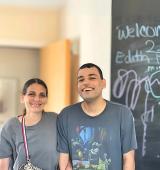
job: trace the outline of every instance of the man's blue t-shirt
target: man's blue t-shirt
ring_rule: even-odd
[[[58,136],[58,143],[57,150],[61,153],[69,153],[72,163],[74,169],[83,169],[112,170],[122,170],[122,158],[123,154],[129,151],[137,148],[136,136],[135,132],[134,121],[131,111],[125,106],[111,102],[107,101],[106,107],[102,113],[97,116],[93,117],[89,116],[82,110],[81,103],[77,103],[62,110],[57,120]]]

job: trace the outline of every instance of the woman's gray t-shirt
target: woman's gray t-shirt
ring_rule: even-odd
[[[57,159],[58,155],[56,149],[56,145],[57,141],[56,136],[56,119],[57,115],[55,113],[49,112],[44,112],[42,118],[36,125],[26,127],[27,142],[28,142],[29,153],[32,164],[44,170],[52,170],[56,169],[57,163]],[[23,141],[21,124],[17,118],[15,117],[6,122],[6,124],[2,127],[0,137],[0,158],[10,158],[10,169],[13,170],[17,170],[20,166],[26,162],[26,158],[25,154],[24,145]]]

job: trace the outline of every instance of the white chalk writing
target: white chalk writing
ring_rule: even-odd
[[[146,152],[146,136],[147,124],[148,122],[152,122],[154,117],[154,106],[150,106],[150,108],[148,108],[148,97],[150,94],[153,98],[157,98],[160,99],[160,93],[157,93],[157,87],[160,91],[160,80],[156,77],[159,77],[160,75],[160,71],[157,71],[150,75],[151,76],[146,76],[142,78],[138,76],[135,70],[131,70],[119,69],[117,73],[117,78],[114,83],[113,88],[113,96],[118,99],[125,95],[125,103],[127,106],[133,110],[134,110],[137,104],[140,94],[141,90],[144,89],[146,93],[144,100],[145,101],[144,106],[144,111],[141,116],[141,120],[143,124],[144,129],[142,147],[142,156],[144,156]],[[143,88],[142,86],[143,84]]]
[[[149,102],[151,96],[153,100],[160,100],[160,39],[160,24],[155,25],[145,24],[141,24],[136,22],[129,25],[128,24],[124,25],[124,24],[116,26],[115,29],[116,32],[115,37],[118,43],[117,49],[114,54],[114,61],[116,65],[120,65],[117,71],[117,76],[114,82],[113,87],[112,94],[114,98],[119,99],[123,98],[125,103],[130,109],[135,110],[142,93],[143,94],[144,102],[140,101],[142,106],[142,110],[140,110],[141,122],[143,126],[142,143],[142,156],[146,155],[146,142],[148,124],[153,122],[155,114],[155,103],[153,104]],[[136,72],[136,67],[133,71],[133,66],[137,67],[138,71],[143,70],[143,66],[145,67],[144,74],[141,71],[140,75]],[[122,69],[122,67],[127,65],[131,66],[131,70]],[[135,41],[131,40],[135,38]],[[142,69],[138,67],[142,67]]]
[[[148,64],[160,64],[160,47],[155,45],[154,41],[152,40],[146,40],[145,43],[146,46],[143,48],[146,50],[141,51],[143,50],[139,50],[131,51],[129,48],[126,55],[124,52],[120,51],[118,51],[116,52],[115,61],[116,64],[131,64],[140,63],[144,62]],[[149,56],[152,55],[152,57]]]
[[[118,32],[117,36],[118,40],[125,40],[129,38],[150,38],[159,37],[160,35],[160,25],[155,26],[145,25],[144,25],[137,23],[134,24],[130,26],[129,25],[125,25],[125,27],[119,26],[116,27],[116,29]]]

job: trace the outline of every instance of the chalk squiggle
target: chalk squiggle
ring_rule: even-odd
[[[144,111],[141,116],[141,120],[143,125],[143,132],[142,151],[142,156],[145,156],[146,152],[146,137],[147,123],[149,122],[153,122],[154,114],[154,106],[150,106],[152,107],[148,108],[148,96],[151,95],[152,95],[153,98],[160,99],[160,95],[156,90],[158,87],[160,90],[160,82],[158,78],[156,77],[160,76],[160,71],[157,71],[150,75],[151,76],[146,76],[142,78],[139,78],[134,70],[131,70],[119,69],[117,74],[117,78],[114,83],[113,88],[113,96],[118,99],[119,99],[125,95],[125,103],[130,109],[134,110],[136,106],[142,89],[142,85],[144,84],[144,88],[146,93],[144,105]]]

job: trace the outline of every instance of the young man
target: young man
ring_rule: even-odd
[[[105,100],[102,96],[102,90],[106,87],[106,82],[103,76],[101,69],[96,65],[91,63],[83,64],[79,69],[78,74],[78,90],[79,94],[83,99],[83,101],[67,107],[63,109],[59,115],[57,120],[58,138],[58,142],[57,149],[60,153],[59,162],[60,170],[66,170],[67,165],[71,164],[73,169],[83,169],[112,170],[135,170],[134,150],[137,148],[136,136],[135,131],[134,122],[132,114],[128,108],[122,105],[118,104]]]

